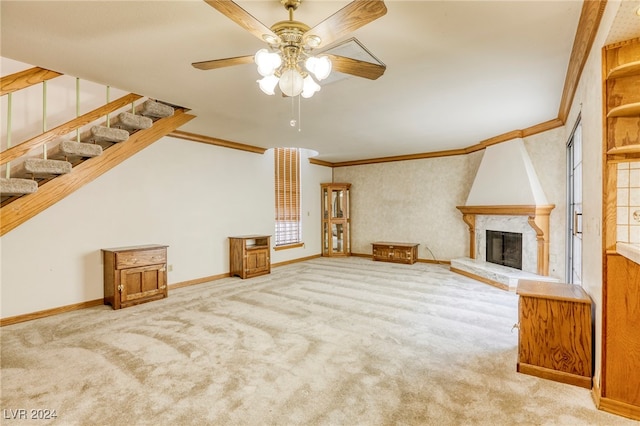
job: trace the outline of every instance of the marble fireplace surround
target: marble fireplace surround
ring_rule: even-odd
[[[468,225],[470,238],[469,247],[469,258],[483,261],[486,255],[484,251],[485,229],[510,232],[519,232],[523,234],[523,271],[543,276],[549,276],[549,215],[555,205],[490,205],[488,206],[456,206],[463,213],[463,221]],[[533,232],[527,230],[527,224]]]

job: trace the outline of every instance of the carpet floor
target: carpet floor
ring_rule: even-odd
[[[355,258],[320,258],[272,269],[272,274],[245,280],[229,278],[170,291],[166,299],[116,311],[107,306],[85,309],[1,328],[1,394],[2,424],[123,425],[629,425],[639,423],[596,410],[589,390],[516,373],[517,333],[510,330],[517,321],[517,295],[450,272],[446,267],[428,264],[400,265]],[[47,414],[35,410],[55,410],[56,419],[38,420],[30,417]],[[16,418],[18,410],[26,410],[27,420]]]

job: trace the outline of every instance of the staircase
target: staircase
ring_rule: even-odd
[[[4,167],[0,181],[0,236],[8,232],[167,134],[194,118],[185,108],[172,106],[152,99],[143,99],[141,95],[129,94],[34,137],[2,151],[0,165]],[[38,67],[1,78],[0,96],[9,95],[7,126],[10,135],[11,93],[18,91],[61,75]],[[38,155],[33,152],[39,149],[43,150]],[[116,112],[116,117],[110,118]]]

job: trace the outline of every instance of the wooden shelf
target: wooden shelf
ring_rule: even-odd
[[[607,115],[608,118],[617,117],[629,117],[640,116],[640,101],[635,103],[621,105],[617,107],[611,109]]]
[[[612,148],[607,151],[607,154],[611,155],[616,154],[640,154],[640,144],[634,144],[632,145],[626,145]]]
[[[620,65],[610,70],[607,77],[608,80],[636,75],[640,75],[640,61],[632,62]]]

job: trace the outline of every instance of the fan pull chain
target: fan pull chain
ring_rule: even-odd
[[[291,96],[291,116],[290,125],[291,127],[295,127],[297,123],[295,117],[295,103],[294,98],[295,97]]]
[[[298,132],[301,132],[301,96],[299,95],[297,96],[298,100]]]
[[[296,110],[295,99],[296,97],[291,96],[291,115],[292,119],[290,121],[290,126],[294,128],[298,124],[298,131],[301,132],[301,104],[300,95],[298,95],[297,98],[298,101],[297,106],[297,119],[295,118],[296,114],[295,115]]]

